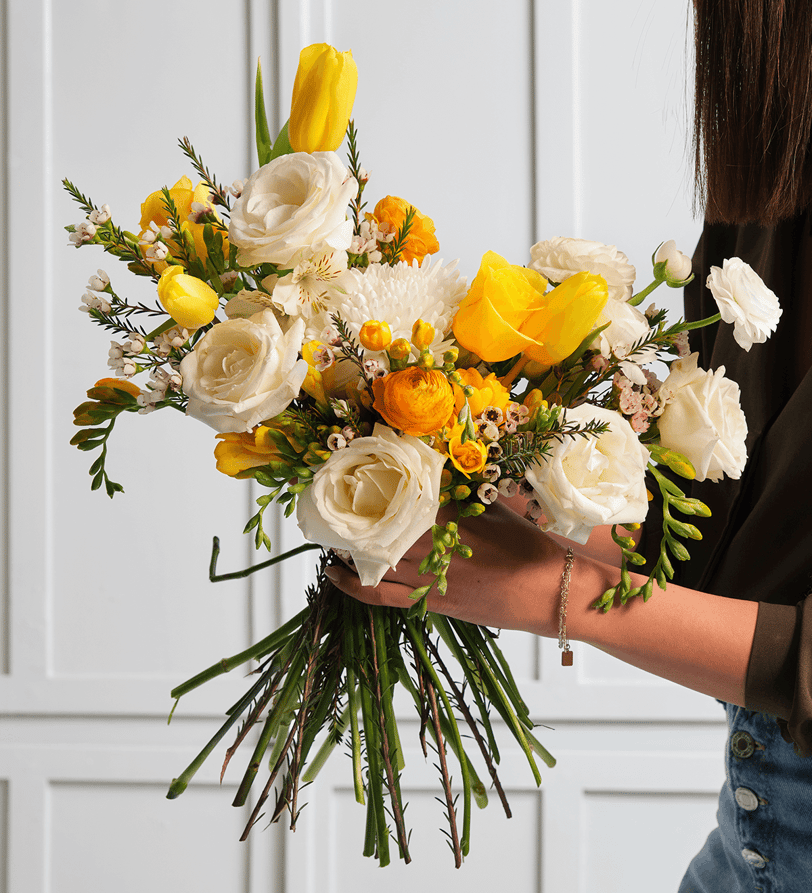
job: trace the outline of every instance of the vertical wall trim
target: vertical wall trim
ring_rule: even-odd
[[[583,217],[583,156],[582,133],[582,62],[581,46],[582,38],[581,15],[581,0],[571,0],[572,28],[571,54],[572,66],[571,72],[572,80],[571,92],[572,98],[572,200],[573,204],[572,215],[574,227],[571,235],[578,238],[582,237]]]
[[[532,245],[539,241],[538,228],[539,190],[539,179],[537,170],[539,161],[538,144],[537,88],[538,76],[536,57],[536,0],[529,0],[527,8],[528,20],[527,32],[529,68],[528,72],[529,82],[529,100],[528,104],[529,130],[530,183],[528,212],[530,216],[529,223]]]
[[[0,500],[2,507],[0,518],[0,674],[8,674],[10,670],[10,638],[9,634],[10,594],[8,523],[9,474],[8,467],[10,424],[8,393],[8,380],[9,336],[7,322],[9,314],[10,298],[7,275],[3,275],[0,286],[0,392],[3,396],[0,412]],[[0,0],[0,32],[2,36],[2,52],[0,56],[0,144],[0,269],[8,271],[8,237],[10,217],[8,208],[9,172],[8,164],[10,121],[9,115],[8,80],[9,37],[8,26],[7,0]]]

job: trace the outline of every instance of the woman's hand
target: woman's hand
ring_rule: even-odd
[[[502,502],[498,501],[479,517],[462,519],[460,523],[460,541],[472,548],[471,558],[454,557],[447,573],[448,588],[444,596],[433,589],[428,595],[428,610],[467,621],[496,628],[519,629],[546,636],[558,636],[557,607],[566,549]],[[431,575],[418,575],[419,565],[432,548],[430,531],[415,543],[398,564],[397,569],[389,571],[377,587],[363,587],[353,570],[336,567],[329,568],[329,575],[339,589],[360,600],[372,604],[408,608],[414,603],[408,596],[413,590],[431,581]],[[437,520],[441,525],[455,519],[456,511],[444,508]]]

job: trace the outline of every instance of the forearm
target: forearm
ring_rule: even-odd
[[[579,555],[575,562],[570,590],[567,624],[570,638],[588,643],[628,663],[692,689],[735,704],[744,705],[745,682],[758,611],[758,603],[712,595],[670,584],[665,592],[655,587],[653,597],[645,604],[638,596],[625,606],[616,606],[605,614],[590,607],[598,596],[617,582],[617,569]],[[639,585],[646,578],[633,574],[634,585]]]

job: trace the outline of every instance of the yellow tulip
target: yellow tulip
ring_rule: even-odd
[[[218,295],[207,283],[186,273],[182,266],[175,265],[167,267],[162,274],[157,287],[159,300],[164,308],[179,326],[190,330],[195,330],[211,322],[219,305]]]
[[[522,352],[529,359],[547,365],[559,363],[573,352],[592,329],[608,297],[608,288],[603,277],[583,272],[574,275],[545,295],[547,281],[535,271],[510,264],[494,252],[487,252],[468,293],[460,304],[453,326],[455,337],[460,344],[487,362],[504,361]]]
[[[357,68],[350,51],[340,52],[328,44],[313,44],[300,51],[299,64],[294,83],[288,134],[291,147],[297,152],[335,151],[340,146],[347,128],[354,101],[358,79]]]

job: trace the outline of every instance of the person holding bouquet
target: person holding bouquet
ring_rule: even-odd
[[[812,528],[809,510],[812,427],[812,64],[812,7],[805,3],[731,0],[695,0],[696,76],[695,136],[698,186],[704,191],[706,224],[693,261],[696,279],[685,288],[687,319],[707,319],[721,290],[705,280],[731,256],[743,258],[779,297],[784,311],[774,337],[743,352],[729,327],[717,324],[691,333],[691,344],[705,368],[720,369],[739,385],[748,428],[746,468],[732,468],[726,457],[724,408],[712,441],[681,446],[711,459],[689,491],[713,509],[689,562],[680,562],[675,581],[645,604],[638,598],[603,614],[592,606],[617,581],[620,552],[607,528],[596,527],[585,545],[574,546],[574,560],[568,560],[569,540],[545,532],[507,499],[490,506],[486,516],[465,519],[463,530],[473,556],[449,567],[447,592],[428,594],[428,610],[492,627],[518,629],[549,637],[561,636],[561,592],[567,590],[566,637],[593,645],[629,663],[725,702],[730,730],[726,753],[727,781],[720,795],[719,824],[689,868],[680,893],[765,889],[805,890],[812,872],[812,829],[804,816],[812,795]],[[432,545],[426,533],[377,587],[363,587],[352,571],[334,566],[326,571],[340,589],[367,603],[407,608],[411,591],[425,583],[417,568]],[[732,315],[743,311],[756,326],[760,303],[744,273],[729,270],[736,294],[752,296],[727,309]],[[656,501],[641,532],[640,553],[655,555]],[[646,578],[632,574],[634,586]]]

